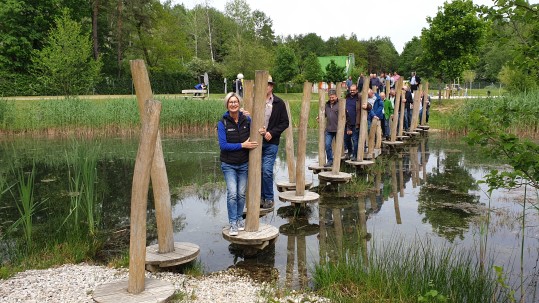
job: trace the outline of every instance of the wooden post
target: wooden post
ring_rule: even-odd
[[[290,106],[288,101],[284,101],[286,106],[287,114],[289,119],[290,125],[285,131],[286,137],[286,144],[285,148],[286,152],[286,157],[288,169],[289,183],[296,183],[296,167],[294,151],[294,143],[293,134],[292,119],[290,111]],[[298,153],[299,154],[299,150]]]
[[[367,158],[371,159],[374,158],[374,149],[375,145],[376,129],[378,128],[379,124],[379,120],[373,118],[371,122],[371,127],[369,133],[368,147],[368,151]]]
[[[386,80],[385,83],[386,92],[385,90],[386,98],[389,98],[390,92],[390,80]]]
[[[300,122],[298,140],[297,162],[296,167],[296,196],[305,196],[305,159],[306,155],[307,133],[308,121],[310,109],[311,92],[312,88],[312,83],[308,82],[304,82],[303,95],[300,117]]]
[[[339,174],[340,170],[341,159],[341,155],[343,150],[344,137],[344,133],[346,121],[346,100],[341,98],[338,101],[338,127],[336,135],[335,143],[335,147],[333,151],[334,159],[332,169],[332,174]],[[341,86],[337,84],[337,96],[341,96]]]
[[[367,139],[367,131],[368,125],[367,121],[368,111],[362,108],[367,103],[369,84],[370,78],[366,76],[364,78],[364,84],[362,90],[361,100],[362,106],[361,105],[360,128],[360,133],[358,142],[357,155],[357,161],[362,161],[364,158],[364,153],[365,143]]]
[[[254,91],[253,93],[254,87],[254,81],[252,80],[244,80],[243,88],[244,96],[243,94],[244,106],[245,110],[246,110],[250,113],[252,113],[253,107],[253,103]]]
[[[382,134],[381,125],[382,121],[381,123],[380,119],[377,127],[376,130],[376,138],[375,149],[381,149],[382,138]]]
[[[260,146],[249,151],[248,187],[247,197],[249,197],[247,203],[247,208],[246,225],[245,230],[248,232],[253,232],[258,231],[259,227],[260,198],[261,192],[261,163],[263,138],[259,133],[259,129],[264,126],[264,118],[266,94],[268,82],[268,72],[257,70],[255,76],[254,100],[253,107],[253,111],[251,114],[252,120],[250,132],[250,136],[251,140],[256,139]]]
[[[410,131],[414,131],[416,130],[418,126],[419,114],[420,100],[420,96],[422,92],[422,85],[419,85],[419,89],[415,92],[414,96],[414,100],[412,114],[412,122],[410,127]]]
[[[401,96],[401,101],[400,99],[401,105],[399,121],[400,126],[398,131],[398,135],[399,137],[402,136],[404,128],[404,115],[406,114],[405,107],[406,99],[405,94],[404,92]],[[403,78],[399,78],[399,81],[403,80],[401,79]]]
[[[170,193],[168,180],[159,131],[158,130],[156,142],[154,146],[155,150],[151,167],[151,180],[155,204],[158,237],[159,253],[168,253],[174,251],[174,242],[172,220],[172,211],[170,199]],[[153,98],[149,77],[143,60],[131,60],[130,63],[133,80],[137,98],[140,115],[142,120],[145,101]]]
[[[391,121],[391,136],[390,141],[394,142],[396,140],[398,129],[399,121],[399,113],[401,106],[401,99],[403,82],[401,77],[399,79],[396,86],[396,92],[394,108],[394,113],[393,118]],[[402,130],[402,122],[400,125]]]
[[[132,294],[138,294],[145,290],[145,266],[146,244],[146,218],[148,194],[152,164],[154,157],[156,142],[158,134],[159,122],[161,107],[161,103],[157,101],[149,100],[144,103],[143,120],[139,146],[134,171],[131,198],[130,233],[129,269],[128,292]]]
[[[319,89],[319,101],[318,124],[318,133],[319,141],[318,146],[319,166],[322,167],[326,164],[325,143],[325,130],[326,126],[325,109],[326,99],[325,101],[326,89]]]
[[[427,106],[428,97],[429,91],[429,85],[428,81],[425,85],[425,91],[423,101],[423,108],[421,120],[421,125],[426,125]]]

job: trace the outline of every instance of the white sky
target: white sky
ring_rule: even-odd
[[[348,37],[354,32],[359,40],[367,40],[372,37],[381,36],[389,36],[397,51],[401,53],[405,43],[409,41],[415,36],[420,36],[422,28],[427,27],[426,16],[434,17],[438,11],[438,7],[443,6],[444,0],[389,0],[377,1],[355,0],[335,0],[331,1],[313,0],[246,0],[252,10],[258,9],[263,12],[273,20],[273,28],[277,36],[283,35],[306,34],[314,32],[326,40],[330,37],[335,37],[344,35]],[[189,10],[197,4],[205,3],[205,0],[172,0],[172,3],[183,3]],[[210,5],[224,13],[225,3],[229,0],[208,0]],[[473,0],[474,4],[493,5],[493,0]],[[537,3],[539,0],[531,0],[530,3]],[[363,13],[367,10],[371,13]]]

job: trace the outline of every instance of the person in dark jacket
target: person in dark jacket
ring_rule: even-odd
[[[228,218],[230,226],[229,235],[234,236],[238,235],[238,230],[244,230],[245,225],[242,217],[246,198],[246,190],[248,175],[248,170],[249,150],[257,147],[258,143],[254,141],[249,141],[251,120],[248,111],[242,111],[240,102],[242,98],[237,94],[232,92],[227,94],[224,100],[227,111],[222,117],[217,126],[218,132],[218,140],[220,148],[220,152],[221,168],[223,172],[227,188],[227,202]]]
[[[356,85],[351,85],[350,89],[350,93],[346,97],[346,107],[347,123],[345,132],[344,137],[344,145],[348,152],[345,158],[354,161],[356,160],[358,143],[359,134],[358,121],[356,121],[357,114],[359,106],[359,97],[357,87]]]
[[[261,208],[271,208],[274,204],[273,177],[273,171],[274,165],[277,155],[281,133],[289,127],[289,120],[285,104],[283,100],[273,94],[274,83],[271,76],[269,76],[268,81],[266,102],[264,127],[258,130],[263,137],[262,154],[262,169]]]
[[[406,101],[405,106],[404,125],[405,131],[409,131],[410,129],[412,119],[413,107],[413,96],[411,91],[409,87],[407,86],[402,87],[405,91],[405,97]]]
[[[412,93],[413,92],[415,92],[418,88],[421,82],[421,80],[419,76],[414,72],[412,72],[410,80],[409,80]]]
[[[336,136],[338,128],[338,103],[339,101],[337,97],[336,91],[332,89],[328,94],[330,99],[326,102],[325,109],[326,126],[325,133],[325,144],[326,156],[327,160],[324,166],[327,167],[331,167],[333,164],[334,157],[333,159],[332,143]]]

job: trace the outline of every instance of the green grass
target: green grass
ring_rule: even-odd
[[[448,298],[448,302],[491,302],[491,298],[496,298],[498,302],[504,302],[507,294],[499,292],[495,276],[492,271],[486,272],[481,271],[473,252],[460,251],[453,247],[439,247],[427,242],[417,241],[405,244],[403,240],[395,240],[388,243],[379,245],[371,244],[367,252],[355,247],[343,252],[337,261],[323,263],[316,265],[313,275],[315,287],[318,293],[337,302],[418,302],[418,298],[427,294],[433,294],[432,290]]]

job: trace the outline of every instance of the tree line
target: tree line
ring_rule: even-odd
[[[233,80],[240,71],[247,78],[254,78],[254,71],[258,69],[270,70],[277,83],[301,83],[305,81],[333,80],[345,74],[331,66],[319,66],[316,56],[346,56],[353,53],[356,61],[351,75],[355,78],[361,73],[397,72],[404,76],[415,70],[424,78],[447,82],[464,74],[477,79],[496,82],[500,79],[510,87],[537,87],[539,22],[537,5],[531,5],[525,0],[499,0],[491,7],[475,7],[471,0],[456,0],[441,7],[436,16],[426,18],[430,27],[423,29],[420,37],[415,37],[406,43],[400,56],[389,37],[375,37],[361,41],[354,33],[323,39],[315,33],[290,36],[275,36],[272,18],[261,11],[251,9],[246,0],[231,0],[226,3],[224,13],[211,7],[208,0],[188,10],[184,5],[154,0],[5,0],[0,7],[0,89],[3,95],[70,95],[94,93],[101,94],[131,93],[129,60],[143,58],[147,64],[156,93],[176,93],[182,89],[192,88],[206,71],[210,77],[210,90],[222,92],[223,78]],[[283,90],[288,86],[283,85],[276,88]]]

